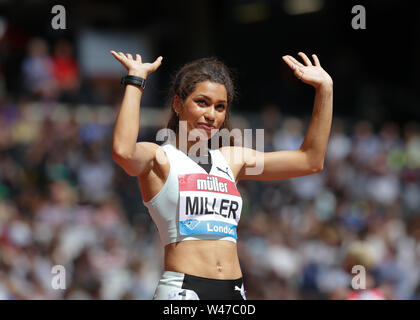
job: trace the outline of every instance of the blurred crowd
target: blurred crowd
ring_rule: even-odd
[[[25,91],[31,98],[36,99],[54,100],[58,99],[61,101],[70,99],[78,94],[80,87],[79,66],[73,54],[73,45],[71,41],[67,39],[61,39],[57,41],[53,49],[53,55],[50,54],[47,42],[42,38],[33,38],[28,42],[27,56],[23,59],[22,67],[23,87]]]
[[[81,108],[69,109],[62,105],[10,104],[1,106],[0,130],[0,299],[102,299],[131,298],[146,299],[151,297],[151,292],[156,283],[153,273],[158,271],[160,248],[149,220],[142,206],[137,183],[112,162],[110,151],[110,136],[112,132],[114,110],[105,107],[92,110]],[[66,290],[54,290],[51,285],[53,276],[51,272],[54,265],[63,265],[66,271]]]
[[[27,54],[21,63],[23,99],[3,96],[0,105],[0,299],[151,299],[163,269],[163,251],[156,228],[142,203],[138,183],[113,162],[110,149],[113,125],[119,105],[93,106],[75,104],[80,98],[81,78],[70,41],[57,41],[51,55],[44,40],[37,38],[28,42]],[[238,233],[238,248],[248,299],[420,299],[420,123],[413,121],[402,124],[387,122],[377,125],[365,120],[354,120],[335,116],[323,171],[309,176],[271,182],[241,181],[238,186],[244,202]],[[280,112],[279,106],[266,106],[260,114],[233,113],[233,128],[264,128],[264,151],[295,150],[300,147],[310,119],[297,117]],[[155,141],[155,133],[162,125],[154,116],[144,117],[152,121],[140,131],[140,140]],[[54,265],[65,266],[65,289],[53,289]],[[367,290],[355,290],[355,286],[365,286]],[[358,281],[365,273],[366,283]]]
[[[359,120],[353,123],[335,116],[328,147],[323,171],[314,175],[273,182],[261,182],[245,181],[239,183],[242,195],[248,203],[240,225],[240,249],[249,298],[284,299],[420,299],[420,125],[414,121],[401,126],[393,122],[386,122],[376,129],[369,121]],[[294,117],[282,117],[273,106],[263,112],[261,127],[265,128],[265,151],[299,149],[308,123]],[[360,273],[357,267],[361,267],[366,277],[365,290],[357,290]],[[274,127],[276,123],[282,123],[279,128]]]
[[[162,271],[163,255],[157,231],[141,201],[141,195],[136,179],[129,176],[112,161],[110,147],[113,123],[118,107],[70,107],[60,104],[11,103],[0,106],[0,299],[151,299]],[[239,252],[248,299],[347,299],[361,292],[352,292],[353,266],[362,266],[366,272],[366,288],[376,292],[376,297],[387,299],[420,299],[420,132],[418,124],[413,122],[401,127],[390,121],[376,130],[369,122],[360,120],[353,124],[335,116],[323,171],[314,175],[272,182],[242,181],[238,184],[244,203],[238,235]],[[297,149],[302,141],[306,125],[305,120],[281,114],[276,107],[266,107],[259,118],[257,128],[265,128],[265,151]],[[52,289],[53,265],[65,266],[66,290]],[[142,130],[142,140],[154,141],[155,127]],[[237,116],[244,126],[248,117]]]

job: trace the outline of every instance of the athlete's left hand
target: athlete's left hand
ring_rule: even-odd
[[[313,87],[318,88],[322,86],[332,86],[333,82],[330,76],[321,66],[318,58],[315,54],[311,55],[314,61],[314,66],[310,59],[302,51],[297,54],[301,57],[305,64],[303,64],[290,55],[286,55],[282,57],[288,66],[293,70],[296,77],[303,82],[313,86]]]

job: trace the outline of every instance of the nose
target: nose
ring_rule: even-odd
[[[206,120],[210,121],[214,121],[215,119],[215,107],[216,106],[212,105],[208,107],[205,112],[204,115],[206,119]]]

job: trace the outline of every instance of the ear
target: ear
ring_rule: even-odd
[[[176,114],[177,112],[177,114],[181,111],[182,105],[181,100],[179,96],[175,95],[173,99],[173,103],[172,107]]]

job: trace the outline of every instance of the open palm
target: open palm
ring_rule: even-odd
[[[303,64],[290,55],[287,55],[282,57],[289,67],[293,70],[296,77],[303,82],[311,85],[317,88],[322,85],[327,84],[329,85],[332,84],[332,80],[328,73],[321,67],[318,57],[313,53],[312,57],[314,61],[314,66],[310,59],[302,52],[297,53],[302,59],[305,64]]]
[[[161,64],[163,58],[160,56],[152,63],[142,63],[142,59],[140,54],[136,54],[136,59],[133,59],[132,55],[128,53],[126,54],[119,52],[118,53],[112,50],[110,52],[127,70],[129,75],[134,75],[139,76],[145,78],[151,73],[157,70]]]

